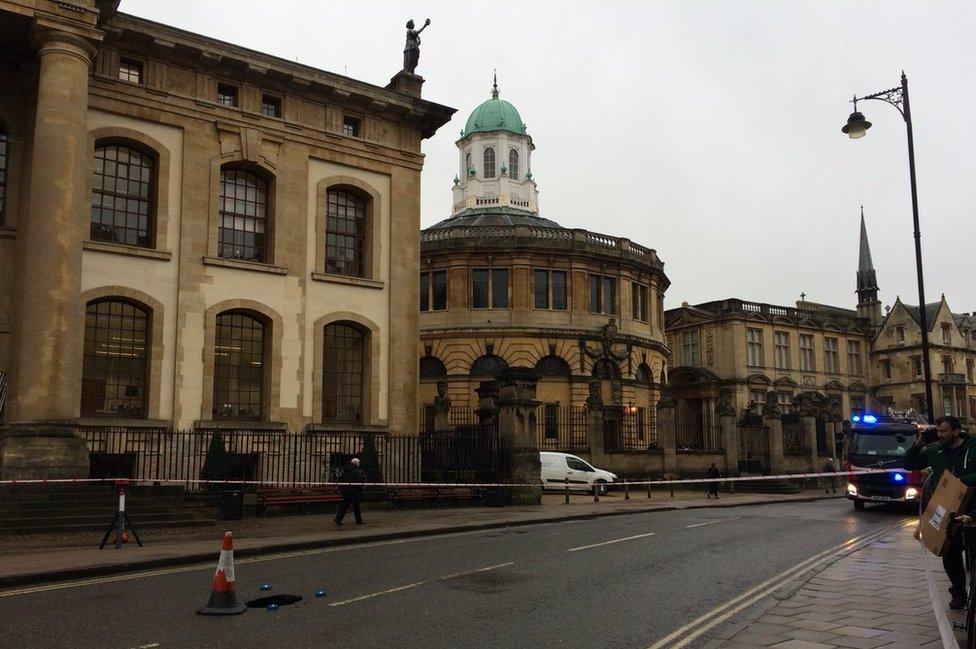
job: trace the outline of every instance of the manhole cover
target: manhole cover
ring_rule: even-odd
[[[302,600],[301,596],[286,594],[279,594],[250,600],[245,603],[249,608],[265,608],[272,604],[280,606],[292,605]]]

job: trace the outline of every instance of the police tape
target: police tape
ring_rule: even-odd
[[[491,488],[538,487],[542,483],[507,482],[354,482],[267,480],[241,480],[231,479],[223,480],[201,479],[197,480],[156,478],[118,478],[80,478],[16,479],[0,480],[0,486],[29,485],[84,484],[139,485],[215,485],[296,488],[351,486],[399,488]],[[832,472],[816,472],[752,476],[647,480],[624,480],[606,483],[606,487],[629,486],[664,486],[680,484],[694,484],[781,480],[828,477],[859,476],[870,474],[907,473],[907,469],[891,468],[879,468]],[[562,487],[567,483],[554,481],[545,486]]]

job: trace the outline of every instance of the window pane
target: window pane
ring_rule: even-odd
[[[508,308],[508,269],[492,269],[492,308]]]
[[[262,417],[263,393],[264,325],[256,319],[240,312],[227,312],[217,316],[214,352],[214,384],[213,415],[215,419],[237,419],[256,420]]]
[[[534,296],[535,308],[540,309],[547,309],[549,306],[548,294],[549,296],[549,274],[547,270],[534,270]]]
[[[5,190],[6,182],[7,154],[8,139],[6,134],[0,129],[0,226],[4,223]],[[96,170],[98,167],[98,163],[96,160]]]
[[[148,313],[133,305],[120,301],[106,300],[88,304],[86,312],[81,407],[81,413],[86,416],[109,415],[136,417],[145,417],[145,389],[148,354]]]
[[[601,312],[605,314],[611,314],[615,313],[614,305],[616,301],[615,296],[615,280],[612,278],[604,277],[602,281],[602,298],[603,308]]]
[[[596,275],[590,275],[589,280],[590,284],[589,291],[590,296],[589,301],[590,304],[589,309],[591,313],[599,313],[601,300],[600,297],[600,277]]]
[[[489,147],[484,150],[483,158],[484,164],[484,178],[495,178],[495,156],[494,149]]]
[[[552,293],[552,308],[558,310],[563,310],[567,309],[567,273],[564,271],[551,271]]]
[[[358,277],[365,277],[365,268],[366,224],[365,220],[366,202],[351,191],[331,190],[327,193],[326,210],[326,272]]]
[[[254,173],[236,169],[226,169],[221,172],[220,216],[219,241],[218,255],[224,258],[263,262],[267,260],[265,240],[267,205],[267,183]]]
[[[360,330],[350,325],[340,324],[330,324],[325,327],[324,341],[323,390],[323,419],[327,421],[350,421],[361,422],[363,415],[365,359],[365,336]]]
[[[436,271],[432,273],[433,293],[433,303],[432,308],[435,310],[445,310],[447,299],[447,271]]]
[[[509,157],[509,175],[514,180],[518,180],[519,176],[519,154],[517,150],[511,149]]]
[[[488,271],[485,269],[476,269],[472,271],[472,308],[488,308]]]
[[[420,273],[420,311],[424,312],[429,310],[429,283],[430,273]]]
[[[93,177],[89,235],[91,240],[132,245],[139,245],[143,241],[147,247],[151,241],[151,216],[155,216],[152,200],[155,196],[153,185],[155,174],[155,162],[150,156],[123,144],[96,145]]]

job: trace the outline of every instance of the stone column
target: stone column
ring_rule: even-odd
[[[11,356],[12,372],[10,405],[12,428],[4,433],[0,448],[0,474],[3,478],[88,477],[88,453],[84,441],[73,434],[71,427],[80,410],[81,363],[84,320],[81,299],[82,242],[88,221],[91,185],[87,128],[88,76],[95,49],[86,38],[61,31],[37,28],[40,65],[31,163],[30,192],[26,217],[18,223],[18,260]]]
[[[506,504],[540,504],[542,495],[541,468],[536,432],[536,410],[540,402],[535,399],[538,374],[535,370],[527,368],[509,368],[501,372],[496,379],[498,383],[498,391],[499,469],[499,481],[539,485],[534,487],[517,487],[509,489],[505,499]]]
[[[587,411],[587,438],[591,456],[591,462],[602,466],[601,462],[605,452],[604,425],[604,407],[602,404],[588,403],[586,407]]]
[[[785,472],[784,444],[783,443],[783,427],[779,412],[763,412],[763,425],[767,428],[768,434],[768,441],[770,470],[772,474],[781,474]]]
[[[677,469],[675,404],[673,400],[665,393],[657,403],[657,415],[659,430],[659,444],[663,450],[663,469],[664,477],[676,477]]]
[[[498,413],[498,408],[496,403],[499,393],[499,383],[493,380],[481,382],[476,390],[479,400],[475,412],[478,417],[479,424],[489,424],[497,421]]]
[[[800,419],[806,438],[809,451],[809,469],[814,470],[819,470],[818,462],[819,458],[817,443],[817,421],[816,417],[810,416],[801,416]]]
[[[717,415],[725,457],[725,472],[730,475],[738,471],[739,447],[736,419],[734,415]]]

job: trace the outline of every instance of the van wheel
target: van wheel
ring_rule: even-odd
[[[596,481],[596,483],[599,495],[603,496],[607,495],[609,490],[606,481],[601,479]]]
[[[865,509],[865,505],[864,501],[856,500],[854,500],[853,503],[854,509],[859,511]]]

